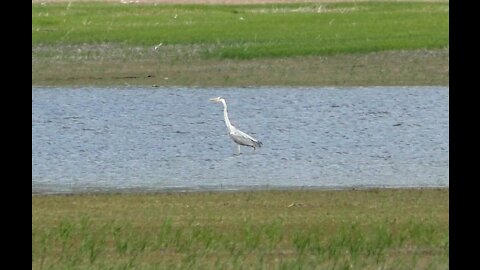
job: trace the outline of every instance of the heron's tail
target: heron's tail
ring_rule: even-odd
[[[255,147],[259,148],[264,144],[260,141],[257,141],[255,142],[256,146]]]

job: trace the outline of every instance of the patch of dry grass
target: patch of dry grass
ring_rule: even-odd
[[[328,3],[351,2],[365,2],[386,1],[384,0],[32,0],[32,3],[64,2],[104,2],[137,3],[149,3],[172,4],[249,4],[272,3]],[[449,2],[449,0],[392,0],[390,1],[400,2],[404,1],[405,2]]]
[[[308,86],[322,85],[327,86],[337,85],[344,86],[389,85],[449,85],[449,49],[401,51],[392,51],[364,54],[349,54],[329,56],[313,56],[266,59],[239,60],[231,59],[204,59],[199,54],[200,48],[193,46],[162,46],[158,50],[148,47],[137,47],[131,48],[108,45],[75,45],[70,46],[45,46],[32,49],[32,85],[96,85],[100,86],[119,85],[164,86],[180,85],[185,86],[250,86],[273,85]]]

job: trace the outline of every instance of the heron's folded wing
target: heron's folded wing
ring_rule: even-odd
[[[240,138],[244,138],[245,140],[249,140],[257,142],[258,141],[249,135],[237,129],[233,130],[232,131],[230,134],[232,137]]]

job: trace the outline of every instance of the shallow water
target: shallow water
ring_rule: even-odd
[[[449,185],[449,87],[377,87],[355,88],[264,88],[259,89],[247,88],[74,88],[32,88],[32,193],[53,193],[93,191],[133,191],[238,189],[315,187],[323,188],[378,187],[436,187]],[[208,98],[221,96],[226,98],[232,124],[263,142],[263,147],[254,152],[252,148],[242,147],[240,156],[236,154],[236,146],[228,136],[224,122],[222,105],[209,102]]]

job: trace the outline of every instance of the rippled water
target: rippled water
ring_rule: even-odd
[[[167,88],[77,88],[73,89],[55,88],[32,88],[32,192],[77,192],[86,191],[227,189],[314,187],[327,188],[364,187],[425,187],[449,185],[449,87],[370,87],[366,88]],[[208,98],[221,96],[226,98],[232,124],[263,142],[263,148],[253,152],[252,148],[242,147],[240,156],[236,154],[236,146],[228,136],[224,122],[222,105],[209,102]]]

